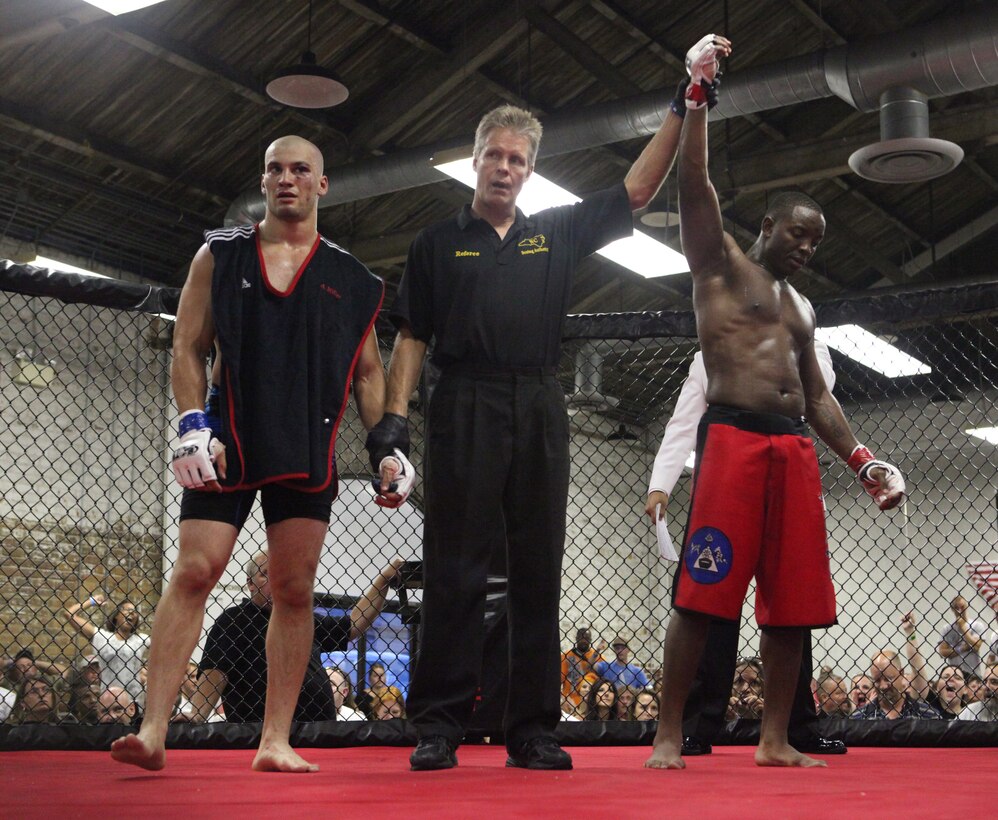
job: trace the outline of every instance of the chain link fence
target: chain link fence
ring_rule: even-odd
[[[179,497],[165,455],[177,423],[168,380],[172,322],[159,314],[175,306],[176,292],[66,277],[6,263],[0,288],[0,650],[7,724],[123,724],[142,714],[145,656],[156,605],[177,556]],[[819,444],[833,572],[839,603],[839,625],[814,633],[816,704],[841,720],[868,684],[873,656],[887,649],[898,654],[908,680],[942,716],[954,717],[973,703],[998,697],[993,654],[998,648],[993,565],[998,562],[996,438],[998,408],[998,284],[819,304],[822,328],[857,324],[921,364],[916,375],[887,377],[872,367],[886,364],[886,352],[861,365],[873,342],[830,341],[837,380],[835,391],[859,439],[905,473],[910,495],[902,509],[881,514],[840,459]],[[640,668],[631,698],[658,682],[673,565],[660,559],[644,508],[651,465],[697,345],[690,313],[569,317],[561,372],[572,422],[572,470],[561,616],[565,651],[584,627],[606,662],[618,659]],[[349,721],[404,716],[404,701],[418,635],[421,501],[418,491],[405,509],[388,513],[372,504],[362,426],[351,407],[341,422],[336,454],[341,484],[316,582],[318,639],[302,717],[320,720],[331,707]],[[266,620],[250,619],[260,634],[230,634],[236,613],[265,598],[257,554],[266,546],[262,518],[254,511],[236,545],[228,570],[211,596],[202,636],[177,711],[178,725],[225,719],[214,688],[202,699],[197,688],[218,682],[204,671],[222,668],[231,697],[241,685],[262,700],[260,648]],[[344,621],[383,574],[398,576],[370,631],[350,641]],[[681,544],[691,484],[687,468],[669,503],[671,535]],[[490,583],[490,627],[502,645],[503,556],[497,553]],[[740,656],[759,655],[750,588],[742,619]],[[420,465],[425,388],[411,403],[415,465]],[[483,659],[483,698],[503,675],[501,650]],[[584,710],[578,688],[565,685],[565,711]],[[751,717],[743,697],[732,702],[732,717]],[[392,334],[381,328],[386,357]]]

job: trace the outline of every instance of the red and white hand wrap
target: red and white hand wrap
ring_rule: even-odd
[[[687,52],[685,63],[690,80],[686,90],[686,106],[690,109],[698,109],[706,105],[708,101],[708,89],[715,80],[718,68],[717,54],[720,50],[716,43],[714,34],[708,34],[702,38]]]
[[[391,454],[383,458],[380,467],[384,467],[386,462],[393,462],[397,469],[388,492],[384,494],[376,486],[376,495],[374,501],[378,506],[393,509],[400,507],[407,499],[412,492],[416,479],[416,473],[413,466],[403,453],[396,447]]]
[[[876,459],[865,445],[857,445],[846,462],[855,472],[869,495],[871,495],[882,510],[891,509],[901,502],[906,492],[904,479],[898,468],[884,461]],[[885,475],[881,478],[873,477],[872,472],[877,468],[885,470]]]

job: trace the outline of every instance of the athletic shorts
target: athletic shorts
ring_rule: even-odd
[[[304,492],[287,488],[277,484],[266,484],[258,489],[248,489],[222,493],[209,491],[185,489],[182,496],[180,520],[193,519],[217,521],[232,524],[237,530],[241,530],[253,506],[256,494],[260,492],[263,515],[267,526],[292,518],[303,518],[329,522],[331,514],[331,506],[336,495],[337,483],[333,481],[328,489],[320,492]]]
[[[676,608],[737,622],[751,578],[756,577],[756,620],[763,627],[826,627],[836,623],[835,596],[831,578],[822,489],[815,450],[803,418],[794,419],[780,415],[753,413],[715,404],[708,408],[699,425],[693,495],[684,545],[673,588],[673,603]]]

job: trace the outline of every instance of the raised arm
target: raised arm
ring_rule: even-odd
[[[927,665],[921,650],[917,634],[917,621],[912,611],[902,617],[901,628],[905,636],[905,651],[911,670],[910,687],[917,697],[924,700],[929,695],[930,687],[926,669]]]
[[[677,154],[682,123],[682,119],[670,107],[662,124],[629,170],[624,181],[632,211],[645,207],[654,198],[672,167]]]
[[[371,586],[357,602],[351,612],[351,625],[350,636],[351,640],[355,639],[366,632],[383,610],[391,581],[395,578],[403,562],[401,558],[395,558],[379,574],[373,581]]]
[[[89,640],[93,639],[97,632],[97,628],[92,621],[84,612],[84,610],[93,607],[98,607],[103,604],[105,599],[103,595],[95,595],[84,601],[79,603],[75,603],[66,609],[66,614],[70,624],[74,627]]]
[[[197,681],[197,685],[190,699],[192,711],[191,722],[199,724],[204,723],[210,718],[221,696],[228,684],[227,674],[218,669],[210,668],[200,670]]]
[[[682,246],[694,278],[701,274],[719,273],[722,269],[725,257],[725,241],[719,203],[708,173],[707,106],[705,84],[710,85],[716,77],[718,56],[730,53],[730,43],[723,38],[715,36],[701,40],[687,54],[687,64],[691,77],[687,93],[687,110],[680,139],[678,177]]]

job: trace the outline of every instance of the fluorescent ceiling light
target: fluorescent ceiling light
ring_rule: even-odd
[[[598,250],[599,254],[647,278],[651,278],[688,272],[689,266],[684,256],[666,245],[639,231],[635,231],[633,236],[617,240]],[[528,216],[546,208],[580,202],[581,198],[542,176],[535,171],[524,185],[517,199],[517,206]],[[438,170],[473,189],[477,186],[477,176],[468,157],[456,160],[443,162],[434,165]]]
[[[115,16],[123,14],[163,2],[165,0],[86,0],[84,1]]]
[[[39,256],[32,262],[28,263],[35,266],[63,272],[98,278],[110,279],[115,278],[83,268],[72,265],[50,258]],[[168,321],[174,321],[176,317],[173,315],[160,313],[161,314],[155,314]]]
[[[971,436],[983,439],[985,441],[991,444],[998,445],[998,427],[986,427],[982,428],[974,428],[965,430],[964,432]]]
[[[835,327],[816,328],[815,334],[816,338],[865,366],[891,378],[928,374],[932,372],[931,367],[898,349],[882,338],[875,335],[856,325],[849,324]]]

